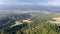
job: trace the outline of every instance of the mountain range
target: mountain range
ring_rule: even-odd
[[[51,6],[39,5],[0,5],[0,10],[43,10],[54,11],[58,11],[59,12],[60,11],[60,7],[58,6]]]

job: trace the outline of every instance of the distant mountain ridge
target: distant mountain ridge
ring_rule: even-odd
[[[58,6],[50,6],[38,5],[0,5],[0,10],[45,10],[56,11],[60,11],[60,7]]]

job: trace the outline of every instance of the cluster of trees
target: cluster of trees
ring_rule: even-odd
[[[34,19],[30,20],[33,22],[26,24],[28,23],[25,23],[21,25],[10,28],[0,30],[0,34],[60,34],[60,30],[59,32],[60,28],[57,28],[56,25],[51,25],[53,24],[48,23],[46,18],[36,18],[38,19]]]
[[[14,22],[19,20],[20,21],[21,21],[25,19],[31,18],[30,17],[30,15],[26,13],[21,13],[23,14],[15,14],[7,15],[3,17],[0,17],[0,29],[5,28],[7,28],[16,23]]]

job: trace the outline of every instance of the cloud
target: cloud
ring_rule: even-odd
[[[36,4],[39,5],[43,5],[50,6],[51,5],[56,6],[60,6],[60,0],[53,0],[45,2],[40,3],[42,2],[34,3],[35,2],[31,3],[26,3],[28,2],[22,3],[16,3],[14,4],[26,5],[32,5]]]
[[[17,3],[15,1],[17,0],[0,0],[0,4],[12,4]]]
[[[49,5],[53,5],[60,6],[60,0],[53,0],[53,1],[46,3]]]
[[[51,6],[49,5],[54,6],[60,6],[60,0],[51,0],[53,1],[49,1],[46,3],[37,3],[37,5],[42,5]]]
[[[0,0],[0,4],[11,5],[9,4],[14,5],[12,4],[19,5],[35,5],[33,4],[40,5],[49,5],[47,6],[51,5],[60,6],[60,0],[48,0],[50,1],[46,0]],[[29,1],[31,2],[28,2]]]

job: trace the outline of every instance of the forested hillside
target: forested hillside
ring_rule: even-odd
[[[51,24],[50,22],[46,22],[53,19],[52,18],[48,16],[45,16],[44,17],[42,16],[42,17],[40,17],[39,18],[35,16],[35,17],[32,18],[30,17],[31,14],[29,15],[28,14],[22,14],[20,17],[19,15],[8,16],[9,18],[13,19],[12,21],[15,20],[15,21],[19,21],[20,23],[24,23],[13,27],[4,28],[0,30],[0,34],[60,34],[60,27],[55,24]],[[25,20],[25,17],[26,19],[30,19],[31,22],[30,23],[28,22],[27,23],[22,21],[22,20]],[[10,21],[10,19],[6,19]],[[22,19],[23,17],[24,19]],[[11,21],[10,23],[12,23]],[[17,17],[18,16],[18,17]],[[14,19],[13,18],[14,18]],[[21,20],[20,19],[21,19]],[[1,20],[0,20],[1,21]],[[14,25],[14,24],[13,25]]]

